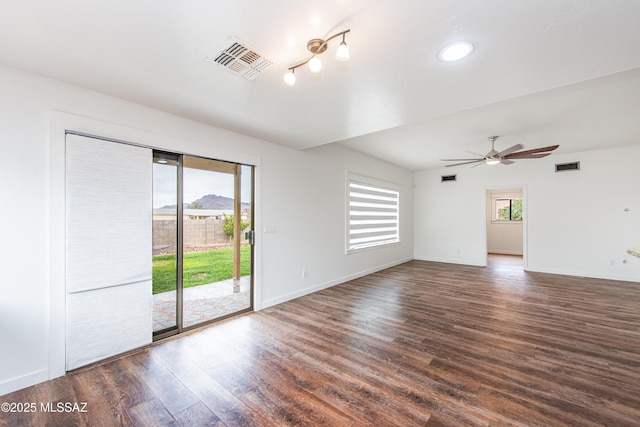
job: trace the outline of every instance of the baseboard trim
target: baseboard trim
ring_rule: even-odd
[[[49,370],[45,368],[40,370],[35,371],[0,382],[0,396],[17,391],[22,389],[48,380],[49,378]]]
[[[468,260],[455,259],[441,258],[430,258],[416,257],[415,260],[433,262],[452,264],[473,266],[486,267],[486,262],[480,262]]]
[[[524,270],[528,272],[551,274],[569,276],[597,279],[616,281],[629,282],[636,283],[640,283],[640,281],[635,277],[631,277],[620,275],[610,275],[598,273],[588,272],[583,272],[568,270],[545,269],[545,268],[528,267]]]
[[[304,289],[262,302],[261,309],[265,309],[279,304],[299,298],[303,296],[329,288],[333,286],[353,280],[385,269],[411,261],[414,258],[405,258],[389,263],[342,277],[326,282],[315,285]]]
[[[488,253],[490,254],[509,255],[519,256],[523,256],[523,253],[520,251],[511,251],[493,250],[489,250]]]

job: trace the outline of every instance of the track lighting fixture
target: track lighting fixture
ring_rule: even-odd
[[[319,58],[318,55],[326,51],[329,41],[337,37],[342,36],[342,41],[338,47],[335,57],[337,61],[346,61],[350,59],[349,49],[345,41],[345,34],[351,31],[348,29],[331,36],[325,40],[319,39],[312,39],[307,44],[307,48],[312,54],[309,58],[289,68],[287,73],[284,76],[284,81],[287,85],[292,86],[294,85],[296,80],[295,71],[298,68],[307,65],[309,69],[312,73],[317,73],[321,71],[322,67],[322,63]]]

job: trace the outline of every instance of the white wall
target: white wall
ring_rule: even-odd
[[[69,85],[0,66],[0,115],[4,124],[0,129],[0,143],[5,161],[0,169],[1,194],[0,223],[4,225],[0,255],[2,270],[0,292],[0,395],[60,375],[60,354],[64,352],[64,265],[64,192],[64,128],[68,126],[77,130],[198,155],[256,164],[256,226],[258,233],[256,248],[256,307],[266,307],[413,258],[412,173],[339,146],[328,146],[306,151],[299,151],[199,123]],[[347,170],[397,183],[401,188],[401,244],[345,256],[345,174]],[[275,233],[263,233],[265,224]],[[302,270],[309,271],[308,278],[302,278]]]
[[[481,166],[476,168],[460,167],[455,170],[459,181],[440,183],[440,176],[451,172],[443,169],[419,172],[414,175],[415,190],[414,205],[415,258],[473,265],[486,265],[486,190],[498,187],[525,187],[525,214],[526,218],[525,247],[527,270],[572,275],[633,281],[640,280],[640,260],[627,254],[627,249],[640,244],[640,199],[638,188],[640,169],[637,163],[640,158],[640,146],[559,155],[555,154],[543,159],[517,161],[514,165]],[[581,171],[554,173],[554,163],[581,161]]]
[[[487,213],[486,225],[487,229],[487,253],[515,255],[523,255],[523,221],[501,222],[493,220],[494,212],[495,198],[523,198],[522,189],[492,189],[487,191]]]
[[[366,272],[371,272],[395,264],[400,260],[409,260],[413,258],[413,238],[412,175],[395,167],[337,145],[330,145],[296,153],[292,156],[274,158],[274,167],[269,171],[285,180],[279,184],[264,188],[263,200],[278,201],[263,213],[263,225],[275,226],[277,232],[264,234],[265,244],[269,243],[270,250],[264,249],[262,263],[266,277],[280,278],[263,289],[263,301],[266,307],[349,279]],[[345,183],[346,170],[393,182],[401,186],[401,244],[345,255],[346,204]],[[309,278],[302,278],[302,270],[307,270]],[[286,261],[281,258],[285,253],[287,257]]]

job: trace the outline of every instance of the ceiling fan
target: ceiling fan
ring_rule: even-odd
[[[555,145],[533,149],[521,151],[524,147],[522,144],[517,144],[500,152],[496,151],[494,147],[494,143],[498,138],[498,136],[492,136],[488,138],[491,143],[491,149],[487,154],[480,158],[466,159],[440,159],[443,161],[456,161],[460,163],[449,164],[445,167],[449,167],[483,162],[489,165],[499,164],[499,163],[507,165],[513,163],[513,160],[522,159],[529,159],[542,158],[548,156],[551,152],[559,147],[559,145]]]

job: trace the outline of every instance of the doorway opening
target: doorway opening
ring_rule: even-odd
[[[253,198],[254,167],[248,165],[160,151],[153,151],[153,229],[152,308],[154,341],[215,321],[252,310],[253,306]]]
[[[526,214],[525,187],[490,188],[486,192],[486,231],[487,253],[487,265],[498,262],[502,264],[508,264],[512,267],[526,268]]]

